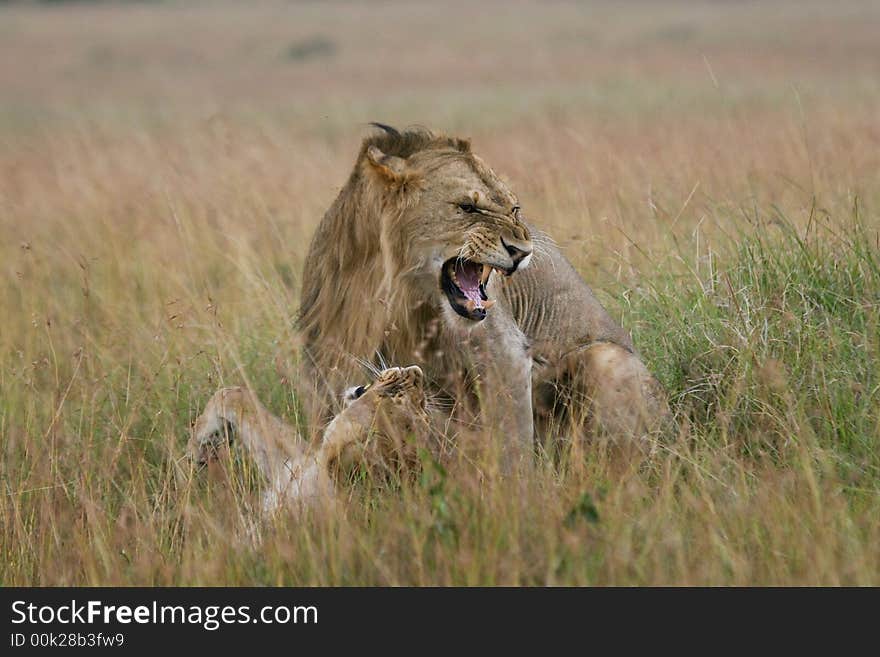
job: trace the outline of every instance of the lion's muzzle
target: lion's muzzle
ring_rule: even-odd
[[[487,288],[493,271],[508,276],[528,265],[532,254],[531,242],[517,242],[513,240],[507,241],[503,237],[500,241],[505,254],[491,254],[484,259],[456,257],[448,260],[441,267],[440,286],[453,310],[461,316],[469,320],[478,321],[485,319],[489,310],[496,302],[489,297]]]

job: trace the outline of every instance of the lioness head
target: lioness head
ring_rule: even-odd
[[[482,160],[472,153],[466,140],[435,136],[425,131],[398,132],[385,126],[380,126],[386,133],[367,140],[362,151],[362,165],[384,191],[385,204],[381,237],[386,264],[396,260],[396,268],[463,318],[477,322],[484,319],[495,301],[491,298],[493,276],[510,275],[528,265],[533,249],[529,230],[521,217],[519,202],[514,194]]]
[[[389,461],[411,460],[415,457],[416,445],[406,442],[413,437],[417,441],[423,439],[428,428],[428,415],[423,372],[418,366],[388,368],[382,371],[370,385],[348,388],[343,395],[343,409],[331,422],[325,430],[323,440],[325,449],[338,454],[342,463],[362,462],[381,463],[385,464]]]

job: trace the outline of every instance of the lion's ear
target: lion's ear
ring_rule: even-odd
[[[399,182],[405,177],[407,165],[405,159],[395,156],[387,155],[374,145],[370,145],[366,152],[367,160],[373,168],[384,178],[390,182]]]

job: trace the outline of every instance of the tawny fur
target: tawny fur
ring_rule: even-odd
[[[489,432],[505,437],[505,451],[515,460],[531,450],[535,427],[544,432],[571,390],[589,397],[590,416],[626,438],[643,434],[666,408],[661,389],[640,359],[627,332],[612,319],[552,241],[522,218],[515,193],[472,151],[467,141],[420,130],[402,132],[387,131],[364,140],[351,176],[315,232],[305,264],[299,322],[305,338],[303,357],[313,418],[331,416],[338,389],[379,353],[388,362],[416,362],[423,367],[433,391],[448,398],[457,410],[472,408]],[[512,265],[504,243],[534,254],[529,267],[506,278],[493,271],[486,288],[497,303],[481,323],[456,317],[439,288],[442,262],[458,255],[505,269]],[[479,214],[461,212],[461,199],[472,199],[482,208]]]
[[[418,448],[433,450],[422,372],[418,367],[385,369],[358,398],[349,397],[344,408],[325,428],[320,443],[313,448],[288,424],[268,411],[249,390],[239,387],[224,388],[216,392],[194,424],[190,444],[191,455],[197,464],[204,465],[216,458],[227,444],[237,444],[246,452],[265,479],[263,510],[270,513],[284,507],[296,510],[305,507],[334,507],[338,502],[338,483],[352,465],[388,468],[413,468],[418,460]]]

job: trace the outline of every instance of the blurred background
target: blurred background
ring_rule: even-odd
[[[189,194],[205,195],[191,211],[200,216],[226,194],[244,191],[269,203],[287,228],[307,233],[342,184],[369,120],[404,126],[415,124],[474,138],[476,150],[515,185],[531,215],[566,239],[589,240],[599,221],[650,231],[663,216],[697,219],[719,203],[793,203],[803,208],[822,193],[850,192],[876,198],[880,102],[880,4],[868,0],[751,2],[747,1],[669,2],[612,2],[0,2],[0,136],[4,198],[31,204],[58,186],[105,184],[95,166],[114,171],[119,188],[104,200],[133,201],[132,194],[171,195],[189,174]],[[37,190],[29,187],[28,166],[42,170]],[[88,143],[102,151],[99,158],[81,157]],[[626,237],[608,234],[615,247],[629,249]],[[65,181],[45,175],[74,168]],[[70,208],[86,201],[80,192]]]
[[[5,2],[1,19],[3,117],[20,122],[19,128],[86,115],[124,123],[138,116],[151,121],[257,113],[304,123],[309,130],[337,130],[379,115],[399,124],[420,121],[453,129],[491,129],[567,111],[608,119],[642,122],[676,115],[682,119],[714,113],[732,105],[754,110],[788,104],[798,91],[808,103],[832,104],[845,93],[850,102],[872,100],[877,91],[880,6],[870,0],[749,2],[736,0],[585,2],[330,2]]]

